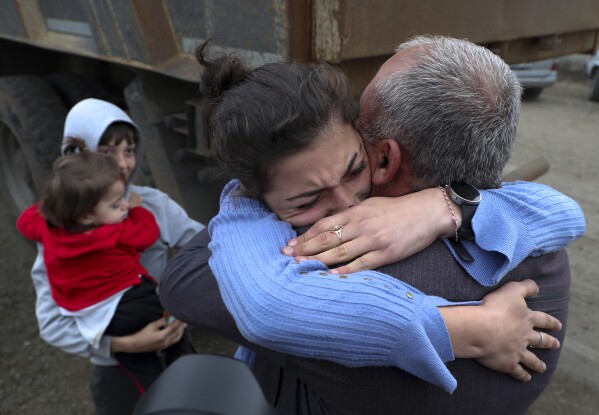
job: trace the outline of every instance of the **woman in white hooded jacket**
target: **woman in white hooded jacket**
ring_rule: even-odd
[[[62,315],[52,296],[43,257],[43,247],[38,243],[38,253],[32,269],[32,277],[37,296],[36,313],[41,337],[49,344],[67,352],[90,358],[94,368],[90,385],[97,414],[130,414],[142,392],[161,374],[162,366],[156,353],[157,364],[136,373],[119,366],[113,355],[117,352],[138,353],[159,351],[179,341],[184,334],[184,324],[178,321],[165,326],[163,319],[155,321],[135,334],[119,337],[103,336],[98,344],[93,345],[86,341],[72,317]],[[64,155],[68,139],[75,138],[85,141],[89,151],[109,154],[115,157],[128,183],[127,196],[133,191],[143,197],[143,206],[153,214],[160,229],[160,236],[157,242],[141,254],[141,263],[158,282],[167,263],[168,248],[183,246],[205,226],[190,218],[184,210],[166,194],[156,189],[130,184],[143,154],[140,137],[140,130],[125,112],[113,104],[96,99],[86,99],[75,105],[68,114],[65,123],[62,151]],[[115,123],[126,123],[136,131],[134,142],[105,134],[107,128]],[[118,302],[122,297],[117,295],[113,301]]]

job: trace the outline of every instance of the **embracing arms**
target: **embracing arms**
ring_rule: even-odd
[[[326,358],[348,365],[395,365],[450,390],[455,381],[448,373],[443,363],[454,358],[452,347],[441,313],[454,307],[441,307],[440,314],[438,306],[453,304],[436,297],[428,297],[409,286],[391,277],[371,271],[349,275],[330,275],[320,262],[306,261],[298,264],[280,254],[279,249],[294,234],[288,225],[280,222],[259,202],[236,196],[230,184],[224,191],[220,214],[211,224],[214,256],[211,265],[216,274],[225,303],[234,316],[242,334],[250,340],[272,349],[310,357]],[[194,315],[178,315],[177,305],[170,300],[180,289],[173,285],[181,280],[168,268],[160,296],[172,313],[195,325]],[[542,364],[522,347],[516,362],[542,370]],[[531,314],[524,325],[527,333],[519,344],[532,344],[537,338],[532,330]],[[257,247],[265,244],[272,245],[263,252],[254,255],[249,247]],[[528,374],[520,367],[518,373],[503,369],[524,380]],[[462,353],[457,337],[451,336],[455,350]],[[480,357],[470,351],[459,357]],[[545,346],[556,347],[558,342],[549,340]],[[549,326],[555,328],[559,323],[550,319]],[[175,288],[165,293],[164,284]],[[521,297],[521,308],[528,312]],[[196,306],[200,312],[202,306],[199,301]],[[462,307],[474,310],[479,307]]]
[[[406,258],[427,246],[438,236],[452,237],[453,231],[449,211],[444,204],[442,193],[436,187],[404,196],[392,198],[373,197],[341,213],[321,219],[304,234],[291,239],[283,251],[287,255],[319,260],[329,265],[352,261],[332,271],[338,273],[347,273],[366,268],[370,269]],[[495,285],[527,256],[557,251],[582,236],[586,230],[585,218],[580,206],[572,199],[545,185],[526,182],[505,183],[501,189],[482,190],[482,199],[472,222],[476,240],[462,242],[475,260],[470,263],[464,261],[455,252],[452,245],[447,243],[454,256],[474,279],[483,286]],[[329,231],[334,225],[344,225],[343,242]],[[454,207],[457,218],[460,222],[459,208]]]

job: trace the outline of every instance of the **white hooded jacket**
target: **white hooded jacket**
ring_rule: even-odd
[[[43,247],[38,244],[38,254],[32,270],[32,277],[37,296],[36,313],[41,337],[48,343],[67,352],[90,358],[93,364],[100,365],[116,365],[117,361],[112,358],[110,350],[111,340],[110,336],[83,336],[79,327],[73,317],[63,315],[52,297],[43,256]],[[129,184],[128,192],[133,191],[143,197],[143,206],[153,213],[160,228],[160,237],[156,243],[141,254],[141,263],[153,277],[160,281],[160,277],[167,263],[169,248],[183,246],[205,226],[190,218],[183,209],[167,195],[157,189]],[[80,102],[71,109],[65,121],[63,151],[67,138],[76,138],[84,140],[90,151],[97,152],[98,144],[103,133],[110,124],[121,121],[129,123],[137,129],[140,138],[141,130],[123,110],[110,103],[91,98]],[[111,306],[107,308],[110,319],[122,296],[123,292],[110,299]],[[136,151],[137,167],[144,156],[140,139]],[[129,180],[134,176],[135,170]]]

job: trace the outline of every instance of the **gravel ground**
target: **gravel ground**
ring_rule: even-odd
[[[570,322],[562,359],[552,385],[534,405],[528,414],[574,414],[589,415],[599,413],[599,339],[597,328],[598,263],[596,254],[599,250],[599,217],[598,166],[596,159],[599,154],[599,104],[588,102],[586,85],[565,80],[545,91],[537,101],[524,104],[518,143],[508,169],[517,167],[539,156],[545,157],[551,164],[550,172],[538,180],[574,197],[583,206],[589,226],[588,234],[569,249],[573,274],[573,290]],[[88,387],[90,364],[84,359],[68,355],[47,345],[39,338],[34,314],[35,296],[29,275],[29,270],[34,258],[34,248],[19,235],[2,202],[0,202],[0,307],[2,340],[0,346],[0,414],[59,414],[64,415],[93,413]],[[200,351],[222,354],[231,354],[234,346],[230,343],[194,330],[193,335],[196,346]]]

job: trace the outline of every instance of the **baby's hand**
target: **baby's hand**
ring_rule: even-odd
[[[130,192],[129,204],[129,208],[132,209],[141,206],[143,201],[143,197],[138,194],[134,192]]]

